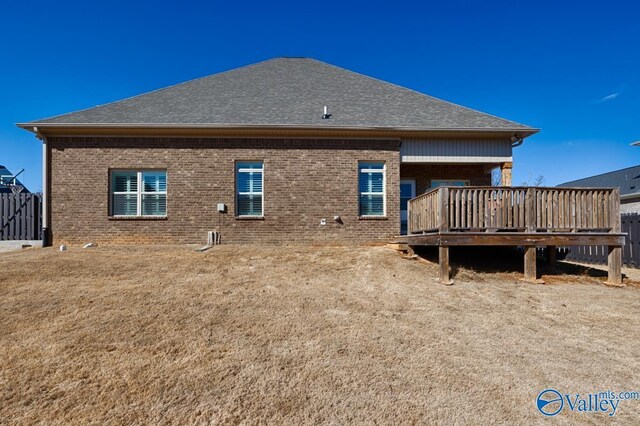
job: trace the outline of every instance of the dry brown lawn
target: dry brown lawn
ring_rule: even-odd
[[[276,247],[220,246],[202,254],[185,247],[72,248],[67,253],[45,248],[0,254],[0,423],[187,424],[285,424],[350,423],[529,424],[547,421],[535,408],[536,395],[548,386],[567,392],[585,393],[606,390],[640,390],[640,288],[634,283],[623,289],[602,286],[602,278],[575,266],[567,271],[579,275],[547,277],[547,286],[521,283],[519,271],[488,273],[459,268],[454,286],[441,286],[435,281],[436,269],[433,263],[405,259],[385,247]],[[622,401],[613,420],[601,414],[560,413],[553,423],[640,423],[640,401]]]

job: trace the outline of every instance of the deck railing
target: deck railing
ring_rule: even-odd
[[[439,187],[410,200],[408,206],[408,230],[410,234],[429,232],[471,231],[552,232],[620,232],[620,198],[618,189],[608,188],[560,188],[530,187]]]

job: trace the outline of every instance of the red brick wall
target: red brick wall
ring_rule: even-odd
[[[256,242],[364,242],[388,239],[399,233],[399,142],[374,140],[301,140],[255,139],[149,138],[48,138],[51,149],[51,230],[54,244],[95,242],[100,243],[205,243],[207,230],[221,230],[223,243]],[[133,219],[115,219],[109,217],[109,170],[118,168],[167,169],[167,218],[163,220]],[[264,165],[265,220],[244,220],[235,218],[235,161],[262,160]],[[358,161],[386,161],[387,169],[387,218],[383,220],[366,220],[358,218]],[[215,208],[217,203],[227,203],[228,212],[220,215]],[[344,223],[334,222],[334,215],[339,215]],[[327,219],[327,226],[319,225],[322,218]]]
[[[479,164],[464,164],[460,165],[448,164],[418,164],[404,163],[401,167],[400,174],[402,179],[408,179],[412,178],[416,179],[416,194],[421,194],[428,190],[431,186],[431,179],[442,180],[469,180],[471,186],[487,186],[491,185],[491,175],[489,171],[485,171],[485,165]]]

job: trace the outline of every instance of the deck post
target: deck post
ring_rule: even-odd
[[[536,264],[536,246],[526,246],[524,255],[524,281],[531,282],[540,282],[536,279],[537,277]]]
[[[449,231],[449,188],[445,187],[438,188],[438,228],[440,233]],[[450,285],[454,282],[450,279],[449,264],[449,247],[445,246],[439,245],[439,264],[440,280],[441,284]]]
[[[622,265],[622,246],[608,246],[608,278],[606,284],[613,286],[625,286],[622,282],[622,273],[621,269]],[[615,188],[611,194],[610,211],[610,217],[612,221],[612,227],[611,232],[616,233],[621,233],[620,200],[620,192],[619,188]]]
[[[552,265],[556,264],[556,246],[547,246],[546,249],[547,264]]]
[[[440,281],[442,284],[449,285],[453,284],[453,282],[450,278],[449,265],[449,246],[439,246],[439,269]]]
[[[439,232],[445,232],[449,231],[449,188],[445,187],[439,187],[438,190],[438,224]]]
[[[608,278],[606,284],[613,286],[624,286],[622,282],[622,273],[621,269],[622,265],[622,247],[618,246],[608,246]]]
[[[408,235],[412,233],[413,226],[412,225],[411,205],[411,203],[407,202],[407,225],[406,234]]]
[[[525,196],[525,216],[526,232],[531,233],[536,231],[536,220],[537,216],[536,207],[536,200],[537,194],[535,188],[527,188]]]

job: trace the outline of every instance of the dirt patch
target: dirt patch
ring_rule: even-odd
[[[586,393],[607,390],[637,390],[640,294],[636,287],[611,288],[601,285],[601,277],[579,274],[563,277],[551,285],[522,284],[519,269],[489,273],[470,266],[458,267],[453,287],[436,284],[436,264],[407,260],[385,247],[302,247],[220,246],[202,254],[183,247],[136,247],[57,250],[43,249],[0,254],[0,420],[11,423],[253,423],[300,424],[323,423],[530,423],[543,421],[534,404],[538,392],[551,386],[566,392]],[[640,422],[640,401],[622,401],[614,421],[631,424]],[[603,415],[562,413],[555,422],[597,424],[610,420]]]

